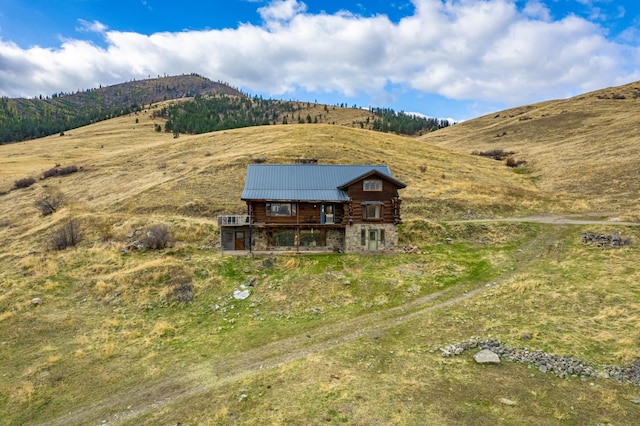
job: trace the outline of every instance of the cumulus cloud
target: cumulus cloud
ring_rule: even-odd
[[[640,79],[640,49],[634,45],[608,39],[603,28],[596,23],[571,15],[554,21],[542,0],[531,0],[523,6],[514,0],[489,0],[480,2],[467,0],[413,0],[415,13],[393,23],[385,16],[363,17],[346,12],[311,14],[300,0],[276,0],[257,10],[263,21],[260,25],[244,24],[234,29],[154,33],[149,35],[111,30],[102,23],[80,21],[83,29],[103,34],[105,47],[83,40],[64,40],[59,48],[47,49],[36,47],[24,49],[0,38],[0,96],[29,96],[81,89],[163,74],[197,73],[271,96],[287,96],[299,88],[308,92],[338,92],[348,96],[365,95],[381,99],[389,86],[438,94],[452,99],[523,104],[543,99],[568,96],[585,91]]]

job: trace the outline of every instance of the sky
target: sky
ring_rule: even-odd
[[[304,0],[209,0],[0,0],[0,97],[29,97],[81,90],[158,76],[196,73],[215,81],[223,81],[253,96],[363,107],[380,107],[460,121],[508,108],[552,99],[566,98],[594,90],[640,80],[640,2],[636,0]]]

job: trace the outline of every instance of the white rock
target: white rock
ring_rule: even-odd
[[[474,355],[474,359],[477,363],[484,364],[488,363],[493,364],[499,364],[500,360],[498,355],[490,350],[484,349]]]
[[[246,289],[241,291],[239,290],[234,290],[234,294],[233,295],[234,299],[241,300],[243,300],[249,297],[250,295],[250,291]]]

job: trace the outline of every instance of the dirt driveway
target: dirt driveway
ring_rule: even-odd
[[[608,225],[631,226],[640,226],[640,223],[636,222],[615,221],[615,217],[610,220],[597,220],[572,218],[564,216],[551,214],[542,214],[516,218],[484,219],[477,219],[453,221],[457,223],[488,223],[511,222],[554,224],[561,225]]]

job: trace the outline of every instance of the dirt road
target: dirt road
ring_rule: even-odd
[[[558,215],[548,214],[550,215],[538,215],[516,218],[486,219],[475,219],[454,221],[460,223],[497,223],[502,222],[537,223],[563,225],[608,225],[631,226],[640,226],[640,223],[636,222],[631,222],[612,220],[601,220],[579,219]]]

